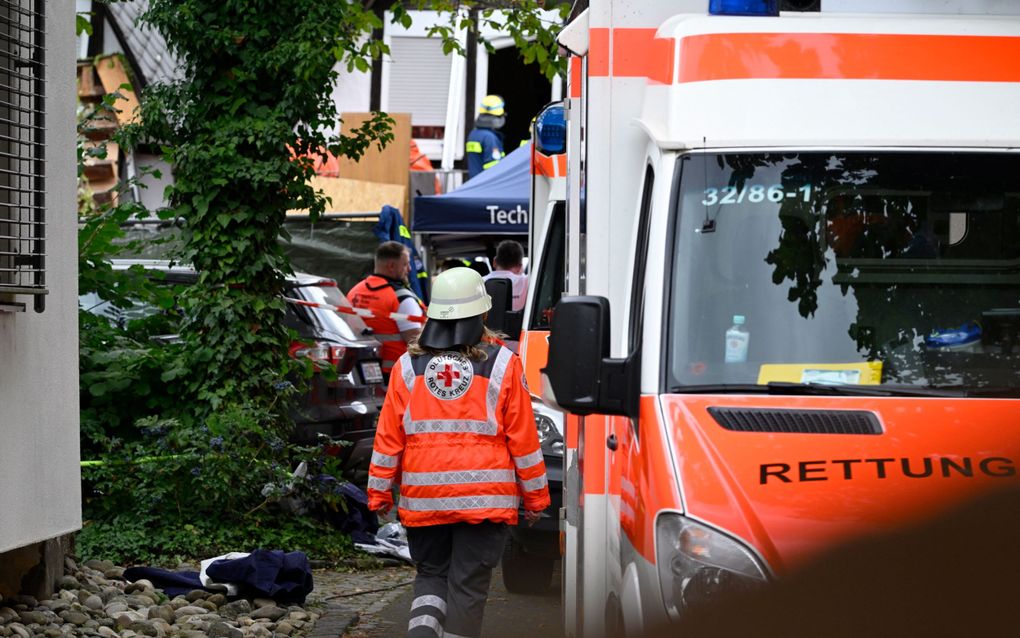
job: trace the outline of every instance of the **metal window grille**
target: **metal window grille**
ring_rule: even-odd
[[[45,61],[45,0],[0,0],[0,302],[5,294],[35,295],[34,306],[39,313],[43,310],[46,290],[45,267]]]

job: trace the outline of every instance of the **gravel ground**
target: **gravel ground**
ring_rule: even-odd
[[[58,638],[67,636],[113,638],[199,638],[205,636],[212,638],[335,638],[350,630],[353,637],[374,623],[373,614],[382,609],[408,586],[413,576],[413,569],[395,561],[380,561],[371,557],[352,561],[351,571],[313,570],[314,589],[303,606],[280,606],[268,599],[228,601],[223,595],[200,590],[172,598],[143,579],[130,584],[123,579],[124,569],[106,561],[88,561],[81,565],[69,557],[65,562],[65,575],[59,580],[57,591],[46,601],[23,596],[0,600],[0,638]],[[196,569],[185,564],[181,569]]]

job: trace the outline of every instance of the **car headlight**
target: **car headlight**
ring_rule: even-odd
[[[543,406],[535,406],[535,422],[543,454],[562,457],[564,453],[564,440],[557,422],[562,423],[562,416],[549,410]]]
[[[663,597],[669,616],[679,619],[686,610],[722,596],[756,588],[767,580],[766,572],[754,554],[739,542],[718,531],[677,514],[661,514],[656,524],[657,567]]]

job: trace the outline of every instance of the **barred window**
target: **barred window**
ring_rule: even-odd
[[[45,0],[0,0],[0,302],[6,307],[19,306],[10,295],[35,295],[35,311],[42,311],[46,284],[45,275],[45,119],[44,70]]]

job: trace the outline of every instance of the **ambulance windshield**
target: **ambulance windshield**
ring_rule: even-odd
[[[669,385],[682,391],[684,386],[778,382],[952,388],[995,396],[1015,396],[1020,388],[1020,155],[1008,153],[935,153],[798,152],[778,154],[701,154],[685,156],[679,164],[679,195],[675,219],[669,312]]]

